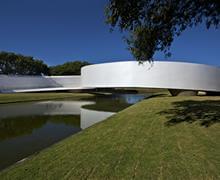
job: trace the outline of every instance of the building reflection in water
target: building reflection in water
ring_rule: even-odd
[[[21,103],[0,105],[0,170],[17,161],[47,147],[52,144],[66,137],[76,133],[111,116],[119,111],[144,98],[144,95],[112,95],[114,96],[101,97],[97,97],[87,100],[80,101],[70,100],[33,102],[29,103]]]

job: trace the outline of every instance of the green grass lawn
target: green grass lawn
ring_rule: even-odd
[[[23,102],[30,101],[48,100],[54,99],[69,98],[79,99],[93,96],[93,95],[85,93],[13,93],[11,94],[0,94],[0,104],[9,103]]]
[[[94,179],[185,179],[220,179],[220,97],[154,97],[143,101],[132,106],[122,111],[106,120],[60,142],[32,157],[5,170],[0,173],[0,179]]]

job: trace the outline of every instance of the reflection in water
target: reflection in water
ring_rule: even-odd
[[[0,105],[0,169],[2,169],[13,163],[26,157],[62,139],[103,120],[134,103],[146,97],[142,95],[125,95],[117,95],[100,97],[96,97],[87,101],[48,101],[29,103],[23,103]]]
[[[85,108],[81,108],[81,116],[80,114],[81,120],[81,128],[84,129],[88,127],[105,119],[111,116],[116,113],[110,112],[100,111],[84,109]]]
[[[0,141],[24,135],[32,134],[35,129],[37,129],[41,128],[44,124],[48,123],[59,124],[63,124],[75,127],[79,127],[80,125],[80,116],[78,115],[71,116],[69,115],[62,116],[58,115],[52,116],[45,115],[40,115],[38,116],[21,116],[17,117],[5,118],[0,120],[0,130],[1,128],[0,135]]]
[[[125,103],[130,105],[133,104],[134,104],[143,99],[147,96],[146,95],[138,94],[132,95],[134,94],[115,94],[114,96],[116,99],[124,101]]]

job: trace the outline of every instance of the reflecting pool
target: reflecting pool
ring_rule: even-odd
[[[40,101],[38,102],[20,103],[0,105],[0,170],[1,170],[16,162],[21,160],[32,154],[36,153],[45,148],[57,142],[90,126],[103,120],[146,97],[148,95],[132,94],[114,94],[116,95],[101,96],[97,96],[87,99],[78,101],[69,99],[67,100]]]

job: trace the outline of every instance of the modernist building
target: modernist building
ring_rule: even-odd
[[[169,89],[174,96],[183,91],[191,91],[196,92],[200,91],[211,92],[220,92],[220,68],[212,66],[200,64],[180,62],[169,62],[155,61],[152,63],[147,62],[140,64],[136,61],[125,61],[121,62],[106,63],[84,66],[81,70],[81,76],[0,76],[0,92],[26,92],[62,90],[78,90],[85,89],[108,88],[156,88]]]

